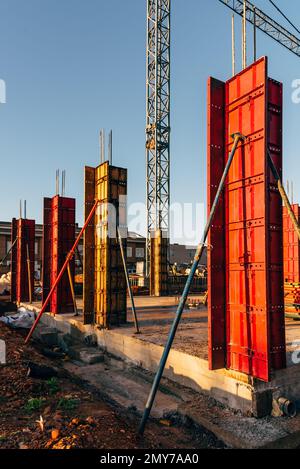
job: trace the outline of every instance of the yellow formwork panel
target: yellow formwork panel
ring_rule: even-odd
[[[169,244],[168,239],[161,230],[158,230],[152,234],[151,241],[151,251],[150,274],[150,294],[157,297],[164,296],[168,294],[168,246]]]
[[[106,162],[95,169],[95,196],[100,202],[95,214],[95,252],[94,263],[95,267],[94,284],[94,305],[97,324],[106,328],[126,322],[126,281],[116,229],[118,225],[125,229],[127,220],[126,211],[127,179],[127,170],[111,166]]]

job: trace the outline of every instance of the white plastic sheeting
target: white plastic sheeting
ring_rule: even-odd
[[[35,320],[36,316],[34,312],[26,310],[24,307],[20,307],[22,308],[19,308],[17,313],[11,315],[0,317],[0,321],[3,322],[11,327],[16,328],[21,328],[30,329],[32,326]]]

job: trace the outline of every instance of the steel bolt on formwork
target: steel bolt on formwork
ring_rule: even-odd
[[[139,430],[140,435],[144,433],[145,427],[151,411],[156,395],[163,373],[181,318],[183,311],[189,292],[190,288],[204,250],[207,237],[215,215],[218,205],[225,183],[229,171],[236,151],[239,143],[246,138],[242,134],[237,133],[232,136],[234,139],[234,143],[223,173],[207,223],[205,227],[201,242],[198,247],[192,267],[179,303],[174,321],[172,325],[164,351],[160,361],[158,369],[149,395],[144,411]]]

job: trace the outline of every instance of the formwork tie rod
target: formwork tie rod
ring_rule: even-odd
[[[44,313],[49,302],[66,269],[68,265],[75,253],[76,248],[78,245],[80,240],[91,220],[100,201],[98,199],[93,206],[90,213],[87,218],[83,227],[80,232],[61,269],[47,297],[42,306],[41,310],[34,323],[25,340],[26,345],[29,341],[41,318]]]
[[[203,235],[201,242],[198,247],[195,256],[193,264],[177,309],[175,318],[170,330],[167,342],[159,364],[159,366],[147,401],[139,428],[139,434],[143,435],[146,424],[150,414],[156,395],[164,370],[176,333],[184,308],[195,273],[203,253],[208,234],[216,212],[218,205],[225,183],[228,174],[237,148],[240,141],[244,141],[245,137],[240,133],[236,133],[232,135],[234,141],[233,146],[227,162],[219,185]]]

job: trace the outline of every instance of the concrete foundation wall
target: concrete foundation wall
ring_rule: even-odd
[[[272,399],[284,396],[300,404],[300,366],[293,366],[275,373],[271,382],[267,383],[253,379],[244,374],[228,370],[208,371],[208,362],[204,359],[176,350],[171,350],[164,374],[170,380],[199,392],[207,394],[229,408],[239,410],[246,415],[253,415],[257,417],[262,417],[269,414],[272,409]],[[97,339],[98,346],[106,352],[134,365],[155,373],[157,369],[163,350],[162,346],[140,339],[133,335],[127,335],[122,328],[114,330],[100,330],[92,326],[85,325],[74,318],[54,317],[46,313],[42,318],[40,327],[46,326],[55,327],[58,331],[71,335],[74,339],[83,340],[85,336],[93,334]]]

